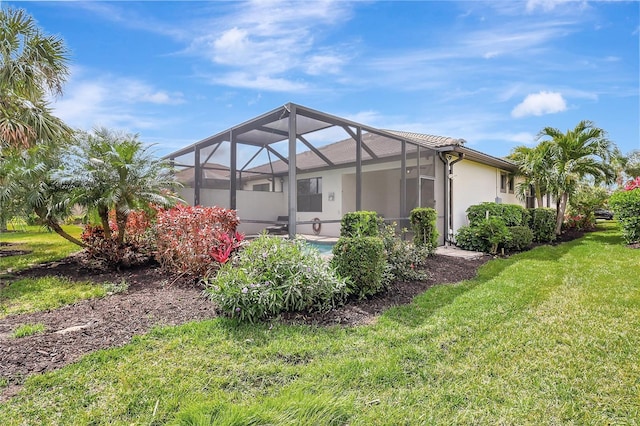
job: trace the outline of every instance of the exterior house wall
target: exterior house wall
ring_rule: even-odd
[[[500,202],[525,205],[516,198],[515,193],[500,192],[500,169],[466,159],[454,164],[453,191],[453,229],[455,233],[460,226],[467,225],[466,209],[471,205],[487,201],[496,201],[496,197],[502,198]],[[356,186],[355,167],[345,168],[298,174],[297,179],[322,177],[322,212],[298,212],[297,221],[311,221],[315,218],[325,221],[335,221],[335,223],[322,223],[321,235],[339,237],[340,229],[340,220],[345,213],[356,210],[355,194]],[[367,165],[362,167],[362,210],[372,210],[389,219],[396,219],[400,217],[400,161],[389,162]],[[268,183],[268,179],[247,181],[243,183],[244,190],[237,190],[237,209],[241,219],[240,230],[248,234],[258,233],[268,225],[261,223],[253,223],[241,222],[248,220],[275,221],[278,216],[288,215],[288,178],[284,177],[282,182],[276,181],[277,192],[252,191],[253,184]],[[444,182],[445,165],[438,159],[435,164],[435,175],[433,179],[434,198],[425,204],[433,203],[438,213],[437,225],[439,233],[439,243],[444,244],[445,205],[446,201]],[[202,188],[201,193],[202,205],[214,205],[229,208],[229,190],[223,190]],[[299,234],[313,234],[312,224],[301,224],[296,227]],[[193,202],[193,188],[182,188],[181,195],[187,202]],[[418,178],[417,170],[413,169],[406,176],[408,180]]]
[[[453,178],[453,228],[454,234],[462,225],[468,225],[468,221],[466,215],[466,210],[469,206],[485,202],[495,202],[497,197],[501,199],[500,203],[509,204],[515,204],[524,205],[524,203],[517,199],[514,192],[501,192],[500,183],[501,170],[495,167],[486,165],[469,160],[464,160],[454,165]]]

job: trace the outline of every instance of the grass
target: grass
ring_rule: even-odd
[[[47,276],[40,278],[27,278],[13,281],[7,286],[0,288],[0,319],[8,315],[35,312],[53,309],[85,299],[105,296],[107,289],[104,285],[97,285],[91,282],[77,282],[64,278]]]
[[[625,247],[615,224],[603,224],[598,231],[579,240],[553,247],[542,247],[505,259],[493,260],[482,267],[476,279],[455,284],[434,287],[415,299],[413,304],[388,310],[374,325],[351,328],[322,328],[278,324],[242,325],[223,319],[159,328],[125,346],[95,353],[61,370],[28,378],[20,395],[0,405],[0,424],[181,424],[188,425],[305,424],[374,425],[417,424],[640,424],[640,252]]]
[[[38,226],[24,226],[19,231],[13,232],[6,232],[0,233],[0,242],[4,242],[13,244],[9,249],[16,250],[28,250],[32,251],[30,254],[17,256],[0,257],[0,277],[5,274],[10,270],[14,272],[25,269],[36,264],[44,263],[61,259],[75,252],[80,251],[80,247],[72,243],[65,240],[57,234],[53,232],[49,232]],[[78,225],[62,226],[69,234],[75,237],[79,237],[82,230]]]
[[[44,332],[46,328],[45,324],[39,323],[34,324],[24,324],[17,327],[12,333],[12,337],[17,338],[27,337],[36,334]]]

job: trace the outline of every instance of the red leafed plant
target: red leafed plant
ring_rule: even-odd
[[[157,245],[156,260],[165,268],[173,272],[189,274],[203,278],[211,269],[228,260],[232,252],[238,248],[243,238],[236,230],[239,220],[235,211],[218,207],[196,207],[181,205],[171,209],[158,211],[156,225]]]
[[[630,191],[637,188],[640,188],[640,176],[634,179],[630,180],[624,187],[625,191]]]
[[[244,237],[241,233],[236,232],[231,236],[228,234],[218,230],[217,240],[218,238],[218,244],[211,248],[210,255],[215,261],[222,264],[228,261],[232,253],[240,247]]]

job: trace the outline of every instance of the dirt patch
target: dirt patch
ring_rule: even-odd
[[[33,251],[29,250],[15,249],[9,248],[16,245],[14,244],[13,244],[5,242],[0,242],[0,258],[4,257],[22,255],[29,254]]]

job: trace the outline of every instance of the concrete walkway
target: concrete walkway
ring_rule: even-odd
[[[462,258],[468,260],[473,260],[481,258],[486,254],[481,252],[463,250],[457,247],[453,246],[440,246],[436,248],[435,253],[440,255],[454,257]]]

